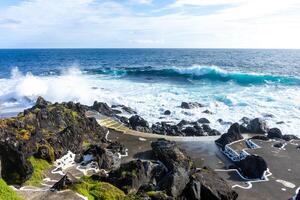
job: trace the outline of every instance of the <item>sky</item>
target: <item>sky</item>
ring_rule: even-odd
[[[300,48],[300,0],[295,0],[0,0],[0,48]]]

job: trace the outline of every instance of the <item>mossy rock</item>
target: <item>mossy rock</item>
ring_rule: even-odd
[[[3,179],[0,179],[0,200],[22,200],[24,199],[20,197],[13,189],[9,187]]]
[[[82,183],[75,184],[72,188],[73,190],[86,197],[90,200],[123,200],[126,196],[123,191],[122,191],[116,187],[106,182],[95,181],[88,177],[82,177],[81,182]]]
[[[30,179],[25,182],[24,185],[33,186],[41,186],[41,183],[42,181],[45,177],[45,171],[51,168],[51,164],[46,161],[46,160],[34,158],[35,157],[31,157],[27,160],[30,161],[33,167],[33,173]]]

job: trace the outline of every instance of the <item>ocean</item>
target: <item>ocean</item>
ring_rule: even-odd
[[[0,54],[0,117],[11,116],[33,105],[38,96],[42,96],[46,99],[53,102],[72,101],[90,105],[96,100],[105,102],[110,105],[121,104],[134,108],[140,115],[151,123],[162,121],[168,121],[177,122],[183,119],[194,120],[204,117],[210,120],[211,126],[222,132],[226,131],[230,123],[237,122],[244,117],[252,118],[259,117],[266,119],[270,127],[279,127],[284,134],[293,134],[300,135],[300,50],[211,49],[25,49],[1,49]],[[191,102],[198,102],[205,105],[205,107],[188,110],[181,109],[180,105],[182,101]],[[163,115],[165,110],[171,110],[171,115],[167,116]],[[202,113],[207,109],[214,114]],[[220,124],[220,119],[224,120]]]

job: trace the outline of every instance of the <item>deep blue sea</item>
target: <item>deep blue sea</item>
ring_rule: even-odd
[[[203,117],[209,118],[212,127],[225,131],[230,123],[219,123],[218,119],[228,122],[237,122],[243,117],[261,117],[266,119],[271,127],[280,127],[284,133],[300,135],[300,76],[300,50],[208,49],[48,49],[6,50],[2,49],[0,53],[0,117],[14,114],[32,105],[37,97],[41,95],[50,101],[75,101],[90,105],[96,100],[106,102],[110,104],[124,104],[133,108],[143,117],[152,123],[159,121],[172,121],[176,122],[182,119],[193,120]],[[184,110],[179,107],[182,101],[195,101],[206,105],[206,107],[189,110]],[[172,112],[170,116],[164,116],[163,112],[167,109]],[[214,114],[204,114],[204,110],[210,110]]]

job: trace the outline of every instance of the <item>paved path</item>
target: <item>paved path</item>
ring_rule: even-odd
[[[212,141],[218,138],[220,136],[199,136],[201,137],[193,136],[174,136],[162,135],[150,133],[141,132],[130,129],[119,122],[111,118],[97,115],[98,116],[94,116],[97,120],[97,121],[101,126],[126,134],[144,138],[162,138],[173,141]]]

